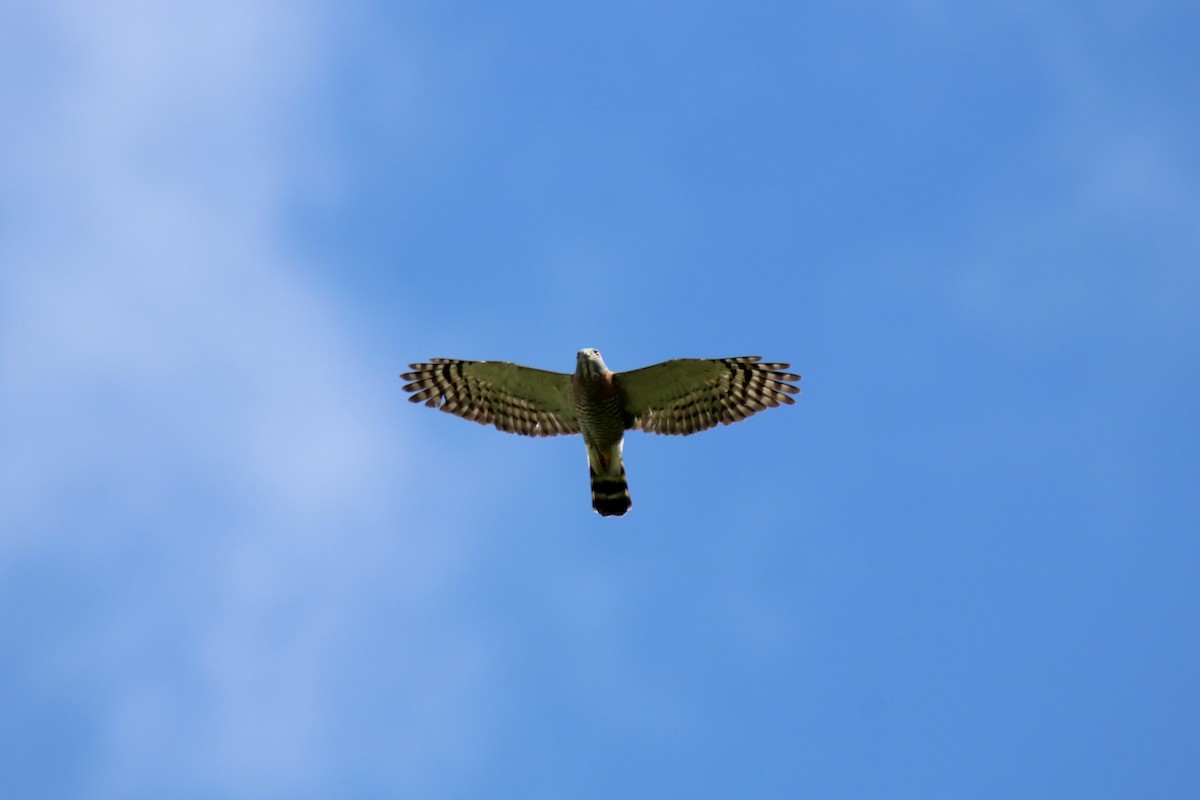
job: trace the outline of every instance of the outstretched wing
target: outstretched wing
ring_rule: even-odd
[[[399,376],[409,382],[403,389],[414,394],[408,399],[484,424],[491,424],[503,431],[532,436],[547,436],[579,433],[569,375],[526,367],[512,363],[491,361],[469,361],[435,358],[426,363],[410,364],[412,371]]]
[[[767,408],[796,402],[790,395],[800,393],[800,388],[792,383],[800,380],[801,376],[784,372],[791,365],[783,363],[761,363],[760,355],[721,359],[678,359],[615,375],[614,382],[622,394],[630,428],[661,434],[689,434],[713,427],[719,423],[730,424]]]

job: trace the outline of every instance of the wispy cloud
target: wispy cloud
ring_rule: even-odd
[[[0,634],[36,641],[0,680],[24,691],[34,682],[50,697],[86,694],[86,728],[96,733],[76,753],[38,752],[4,781],[30,792],[52,764],[68,787],[101,798],[189,787],[284,795],[328,780],[361,735],[337,730],[332,708],[356,696],[346,683],[359,667],[341,654],[364,631],[366,610],[385,603],[412,649],[393,661],[394,701],[414,709],[396,728],[396,778],[418,779],[444,748],[464,743],[459,708],[479,692],[470,632],[431,628],[418,610],[436,609],[458,570],[454,538],[420,539],[398,527],[410,473],[399,454],[406,436],[337,309],[296,263],[282,223],[289,192],[316,144],[298,133],[308,87],[326,55],[320,18],[305,5],[266,3],[172,4],[129,2],[117,4],[55,3],[8,8],[0,26],[25,34],[23,84],[4,88],[22,104],[7,111],[0,147],[23,157],[3,171],[0,300],[0,572],[25,576],[9,607],[53,601],[61,610],[60,623],[33,635],[15,618]],[[47,699],[5,725],[72,726]],[[437,709],[422,708],[416,694],[443,702]],[[430,739],[423,726],[449,731]]]

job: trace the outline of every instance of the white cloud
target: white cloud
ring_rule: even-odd
[[[479,672],[448,667],[471,661],[471,632],[428,630],[416,610],[436,611],[460,567],[453,537],[419,538],[396,528],[409,503],[394,396],[383,397],[339,311],[294,262],[280,219],[291,183],[315,145],[295,135],[306,86],[323,62],[322,21],[305,5],[263,2],[200,4],[132,2],[114,4],[48,3],[0,11],[0,27],[26,33],[27,86],[6,85],[3,95],[26,103],[0,127],[0,148],[25,156],[0,173],[6,230],[0,247],[0,434],[0,572],[42,569],[41,590],[60,595],[69,621],[46,631],[28,657],[31,669],[60,691],[92,693],[100,740],[90,743],[79,780],[92,796],[124,796],[182,787],[283,795],[330,778],[332,705],[345,693],[343,647],[375,603],[380,585],[401,584],[394,635],[411,637],[415,652],[395,667],[400,686],[445,700],[422,719],[450,733],[430,741],[414,718],[398,734],[411,763],[435,764],[466,736],[460,715],[478,693]]]

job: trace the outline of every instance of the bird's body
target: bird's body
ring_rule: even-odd
[[[583,350],[578,355],[576,372],[570,377],[576,415],[585,441],[594,447],[605,448],[621,443],[626,428],[623,402],[615,381],[615,374],[607,369],[598,352],[593,350]]]
[[[536,436],[582,433],[587,450],[595,511],[605,516],[622,516],[631,506],[622,457],[623,433],[630,428],[654,433],[687,435],[723,423],[727,425],[770,407],[793,402],[800,376],[784,372],[789,364],[765,363],[757,356],[722,359],[677,359],[630,372],[612,373],[594,349],[579,350],[575,374],[554,373],[505,362],[438,359],[411,365],[412,372],[403,374],[410,399],[508,432]]]
[[[571,382],[577,416],[588,453],[589,469],[594,509],[603,516],[620,516],[627,512],[631,505],[622,457],[623,440],[626,423],[623,399],[615,381],[615,374],[606,368],[597,350],[581,350],[577,356],[577,368]]]

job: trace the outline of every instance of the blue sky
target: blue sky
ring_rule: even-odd
[[[1200,792],[1195,756],[1200,739],[1196,366],[1200,361],[1200,130],[1196,7],[1188,2],[795,4],[326,3],[0,2],[0,662],[0,796],[24,798],[625,797],[1185,797]],[[757,354],[792,363],[806,378],[798,404],[692,438],[631,435],[625,446],[634,510],[621,520],[592,513],[581,441],[511,437],[406,403],[397,373],[430,356],[503,359],[569,372],[580,347],[598,347],[616,371],[675,357]]]

